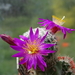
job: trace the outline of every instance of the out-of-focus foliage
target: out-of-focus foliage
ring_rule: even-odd
[[[63,25],[66,27],[75,28],[75,4],[75,0],[0,0],[0,34],[7,34],[13,37],[17,37],[22,34],[26,31],[31,27],[33,27],[33,28],[38,26],[40,26],[36,23],[39,22],[38,18],[43,18],[47,19],[45,18],[51,19],[51,16],[54,15],[60,18],[62,18],[62,16],[66,16],[65,21],[66,19],[66,23]],[[9,47],[9,45],[5,43],[5,42],[0,39],[0,75],[17,75],[16,64],[15,58],[12,58],[11,55],[12,55],[17,52],[13,50]],[[69,37],[68,35],[68,38],[63,41],[62,39],[60,40],[58,44],[59,48],[59,50],[60,54],[65,55],[69,55],[73,57],[75,57],[74,52],[75,45],[74,47],[75,41],[75,37],[74,32],[72,35],[71,33]],[[70,43],[71,44],[67,47],[66,48],[62,47],[62,43],[65,41]],[[61,35],[59,34],[59,36],[63,36]]]

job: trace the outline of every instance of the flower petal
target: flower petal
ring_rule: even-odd
[[[22,52],[18,53],[15,54],[11,56],[13,57],[24,57],[24,53]]]
[[[47,30],[49,30],[53,28],[54,26],[55,28],[54,23],[49,23],[46,27]]]
[[[23,48],[20,46],[13,46],[11,45],[10,47],[15,50],[18,51],[23,51]]]
[[[62,32],[64,35],[63,39],[64,38],[66,37],[66,30],[62,29]]]
[[[41,50],[40,53],[45,54],[51,53],[55,53],[57,51],[49,50]]]
[[[19,35],[20,38],[24,40],[28,40],[28,38],[22,35]]]
[[[29,36],[31,41],[35,40],[34,39],[34,34],[31,26],[30,31],[30,35]]]
[[[36,69],[37,65],[37,58],[35,54],[34,58],[34,62],[33,60],[34,64],[34,69]]]
[[[14,42],[19,46],[25,44],[25,42],[17,38],[14,38]]]
[[[38,67],[43,71],[45,71],[45,67],[38,61]]]
[[[63,27],[61,28],[63,35],[64,33],[64,39],[66,36],[66,32],[71,33],[73,33],[70,31],[75,31],[75,29],[65,28],[67,27]]]
[[[46,62],[45,64],[44,58],[40,55],[37,56],[37,57],[39,61],[43,66],[47,67]]]
[[[47,25],[51,23],[49,22],[48,22],[47,20],[43,22],[42,22],[40,26],[49,26]]]
[[[45,24],[41,24],[40,26],[46,26],[48,24],[43,23]]]
[[[23,60],[22,61],[21,60],[19,64],[22,64],[27,62],[29,58],[29,55],[25,55]]]
[[[38,27],[35,33],[35,36],[38,37],[39,33]]]
[[[38,22],[38,24],[42,24],[46,22],[45,21],[43,22]]]
[[[57,44],[45,44],[45,42],[42,46],[44,47],[42,48],[48,48],[53,46]]]
[[[48,32],[41,38],[41,42],[43,42],[45,39],[48,33]]]
[[[39,68],[43,71],[45,70],[45,69],[44,65],[40,62],[39,57],[37,60],[37,64]]]
[[[33,68],[32,67],[34,63],[33,60],[34,62],[34,57],[31,56],[28,61],[27,64],[28,64],[27,69]]]

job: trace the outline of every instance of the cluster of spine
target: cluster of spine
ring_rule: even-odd
[[[67,56],[59,56],[58,59],[62,66],[62,71],[61,75],[75,75],[75,64],[72,58],[71,58]]]

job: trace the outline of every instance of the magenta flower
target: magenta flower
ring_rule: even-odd
[[[52,32],[55,33],[56,33],[56,32],[61,30],[64,35],[64,39],[66,36],[67,31],[69,33],[73,33],[70,31],[75,31],[75,29],[72,29],[61,26],[64,22],[63,20],[58,18],[54,16],[52,17],[54,17],[54,21],[50,21],[49,19],[44,19],[40,18],[38,19],[43,21],[42,22],[38,22],[38,24],[42,24],[39,26],[45,26],[47,30],[50,30],[50,28]],[[56,20],[55,21],[55,19],[56,19]]]
[[[27,69],[29,69],[33,67],[35,70],[37,66],[43,71],[45,70],[45,67],[47,67],[46,62],[43,60],[45,60],[43,56],[47,56],[49,52],[50,53],[54,53],[55,51],[50,50],[46,49],[53,46],[56,44],[50,44],[44,43],[44,39],[45,39],[48,33],[46,33],[43,37],[39,37],[39,32],[38,28],[34,34],[32,28],[30,28],[29,38],[26,37],[22,35],[20,35],[21,40],[17,38],[14,38],[14,42],[16,43],[16,46],[11,45],[10,47],[17,51],[19,51],[19,53],[13,55],[13,57],[23,57],[23,59],[24,60],[20,61],[20,65],[21,64],[27,63],[26,64]]]

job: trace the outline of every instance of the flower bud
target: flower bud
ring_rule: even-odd
[[[8,35],[4,34],[0,34],[0,38],[6,42],[10,45],[17,45],[14,43],[14,39]]]

